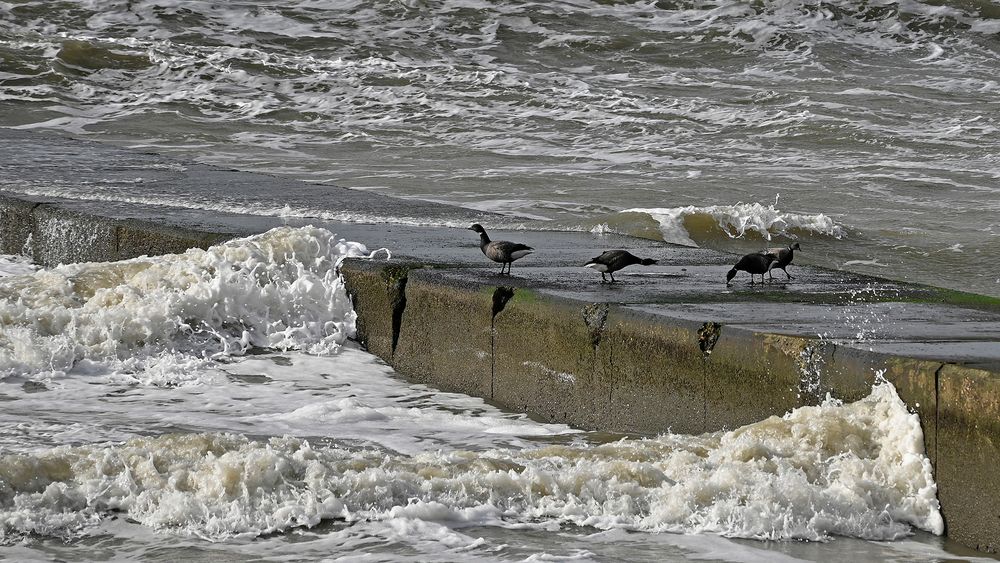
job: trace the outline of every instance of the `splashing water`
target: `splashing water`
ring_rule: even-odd
[[[101,369],[120,374],[149,374],[155,365],[163,383],[179,383],[185,372],[209,358],[244,354],[249,348],[299,349],[316,354],[334,353],[354,331],[355,315],[337,271],[338,264],[347,256],[368,256],[365,245],[337,239],[331,232],[318,228],[280,228],[255,236],[181,254],[116,262],[67,265],[0,280],[0,374],[60,374],[76,369],[92,372]]]
[[[718,534],[742,538],[827,540],[836,535],[883,540],[899,539],[911,533],[911,526],[940,535],[943,525],[917,416],[908,412],[890,384],[881,382],[866,399],[847,405],[831,399],[731,431],[694,436],[667,434],[654,439],[624,440],[602,445],[554,445],[522,449],[436,450],[406,456],[375,450],[313,445],[307,440],[289,437],[257,441],[239,435],[207,433],[132,438],[124,442],[70,447],[0,457],[0,538],[15,538],[27,532],[51,535],[74,534],[117,512],[154,529],[176,529],[212,539],[269,533],[299,526],[314,526],[323,519],[370,520],[410,520],[508,526],[554,521],[605,529]]]
[[[699,246],[693,237],[704,239],[720,232],[731,238],[742,238],[752,233],[768,241],[777,235],[794,237],[798,233],[815,234],[840,239],[846,236],[846,230],[823,213],[810,215],[783,212],[776,209],[774,204],[766,206],[759,203],[740,203],[734,205],[690,206],[671,208],[630,208],[625,213],[646,213],[658,222],[665,241],[688,246]]]

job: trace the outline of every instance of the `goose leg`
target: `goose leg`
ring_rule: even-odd
[[[607,279],[604,272],[601,273],[602,277],[602,283],[606,283],[607,281]]]
[[[609,275],[611,279],[611,283],[614,283],[616,281],[613,275],[613,273],[609,273]]]

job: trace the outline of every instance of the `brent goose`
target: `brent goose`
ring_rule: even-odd
[[[775,260],[770,265],[768,269],[768,274],[773,280],[773,276],[770,271],[776,268],[780,269],[786,273],[787,279],[793,279],[785,268],[792,263],[795,250],[800,250],[800,244],[796,242],[783,248],[769,248],[765,250],[766,254],[774,256]]]
[[[745,271],[751,274],[751,284],[754,283],[753,275],[761,275],[763,284],[763,275],[769,271],[769,267],[776,258],[769,254],[755,252],[742,257],[736,264],[727,274],[726,278],[728,286],[737,273],[737,271]]]
[[[523,244],[507,241],[491,241],[485,230],[481,225],[477,223],[468,228],[480,234],[480,247],[485,256],[491,260],[502,264],[500,273],[502,276],[505,266],[507,269],[507,273],[510,274],[510,267],[513,261],[517,260],[533,252],[533,248]]]
[[[613,273],[630,265],[639,264],[646,266],[656,264],[657,260],[646,258],[640,258],[625,250],[608,250],[587,262],[583,267],[592,268],[602,273],[602,283],[607,281],[605,273],[611,275],[611,283],[615,282]]]

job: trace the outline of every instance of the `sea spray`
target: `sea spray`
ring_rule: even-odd
[[[91,372],[97,364],[114,373],[143,374],[148,366],[178,365],[177,375],[187,371],[200,360],[243,354],[250,348],[299,349],[313,354],[334,353],[354,331],[355,314],[336,269],[344,257],[370,255],[362,244],[340,240],[326,229],[281,227],[262,234],[180,254],[140,258],[113,263],[87,263],[66,265],[0,280],[0,374],[63,373],[83,365]]]
[[[375,449],[312,444],[305,439],[286,437],[258,441],[232,433],[171,434],[75,447],[68,446],[0,457],[0,536],[8,543],[28,533],[71,537],[118,512],[153,529],[171,530],[213,539],[262,534],[315,524],[325,519],[445,522],[449,525],[547,526],[564,523],[607,529],[688,533],[705,532],[740,538],[826,540],[838,535],[886,541],[903,537],[916,528],[940,535],[943,525],[917,415],[909,413],[890,383],[881,382],[864,399],[848,404],[831,399],[731,431],[694,436],[670,434],[648,439],[627,439],[600,445],[576,444],[526,448],[496,448],[480,451],[442,449],[406,455]],[[336,424],[327,430],[336,437]]]

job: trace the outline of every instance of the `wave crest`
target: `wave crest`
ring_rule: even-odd
[[[77,367],[90,372],[107,370],[118,373],[148,373],[146,367],[163,364],[164,357],[174,356],[177,373],[190,372],[191,363],[218,356],[243,354],[252,347],[301,350],[316,354],[335,352],[354,331],[355,314],[336,267],[347,256],[365,256],[369,252],[362,244],[340,240],[326,229],[281,227],[262,234],[180,254],[105,263],[72,264],[0,280],[0,375],[65,372]]]
[[[740,202],[734,205],[690,206],[667,208],[633,208],[622,212],[646,214],[658,223],[660,232],[666,242],[688,246],[699,246],[698,242],[715,238],[721,233],[730,238],[742,238],[757,236],[769,241],[775,236],[797,237],[803,235],[818,235],[840,239],[847,235],[847,230],[825,214],[803,214],[783,212],[771,205],[765,206],[757,202],[749,203]]]

